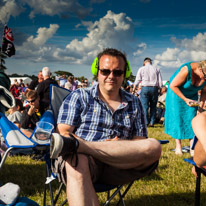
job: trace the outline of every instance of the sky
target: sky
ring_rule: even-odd
[[[14,37],[14,43],[16,50],[16,55],[6,59],[7,74],[17,73],[22,74],[36,75],[43,67],[48,66],[52,73],[59,70],[71,72],[76,77],[84,76],[91,80],[93,76],[91,73],[91,65],[94,59],[103,48],[115,48],[125,52],[130,63],[133,75],[136,75],[139,68],[143,65],[143,61],[146,56],[152,59],[155,66],[159,67],[162,74],[163,80],[168,80],[181,64],[191,61],[200,61],[206,59],[206,0],[114,0],[7,0],[0,0],[0,35],[3,36],[3,28],[5,24],[12,30]]]

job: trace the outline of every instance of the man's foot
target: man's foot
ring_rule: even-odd
[[[154,127],[154,124],[149,124],[148,127]]]
[[[70,154],[75,155],[77,154],[77,150],[79,146],[79,143],[77,139],[70,133],[70,137],[66,137],[62,136],[61,135],[57,133],[53,133],[51,137],[50,150],[50,158],[53,159],[57,158],[59,156],[64,156],[66,154]]]

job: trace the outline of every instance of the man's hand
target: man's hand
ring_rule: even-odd
[[[31,116],[35,113],[36,109],[37,108],[33,105],[30,105],[30,107],[28,111],[28,115]]]
[[[119,140],[118,136],[115,137],[111,139],[106,139],[106,141],[115,141]]]

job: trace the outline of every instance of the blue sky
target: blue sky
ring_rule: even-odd
[[[64,70],[73,73],[76,77],[83,76],[92,79],[90,68],[93,60],[99,51],[107,47],[113,47],[126,52],[129,61],[134,75],[142,64],[145,57],[149,57],[153,59],[153,63],[161,69],[162,75],[164,80],[168,80],[169,78],[181,64],[190,61],[198,61],[206,59],[206,0],[200,0],[117,0],[91,0],[89,1],[81,0],[0,0],[0,30],[3,34],[3,26],[5,23],[12,29],[14,37],[14,42],[16,49],[16,55],[6,59],[6,73],[32,74],[36,74],[45,66],[49,66],[52,72],[60,70]]]

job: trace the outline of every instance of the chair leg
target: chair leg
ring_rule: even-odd
[[[107,191],[107,201],[110,197],[110,191],[111,190]],[[109,201],[107,205],[109,206],[110,205]]]
[[[58,190],[57,195],[56,195],[54,200],[54,204],[56,204],[57,201],[62,190],[63,184],[64,183],[61,183]]]
[[[124,199],[123,199],[131,187],[133,185],[134,181],[130,183],[125,190],[123,194],[119,193],[120,197],[121,195],[119,202],[118,200],[117,206],[118,206],[121,202],[123,206],[125,206],[125,204]]]
[[[124,186],[122,185],[120,186],[118,186],[114,193],[110,196],[109,197],[105,203],[104,206],[108,206],[110,202],[117,193],[119,193],[120,189]]]
[[[12,149],[13,149],[15,148],[11,147],[7,149],[3,156],[1,161],[0,162],[0,170],[3,165],[9,153]]]
[[[200,170],[196,165],[195,168],[197,174],[196,183],[195,198],[195,206],[200,206],[200,191],[201,177],[201,171]]]
[[[54,206],[55,205],[54,200],[52,187],[51,182],[47,185],[49,185],[49,189],[51,202],[51,206]],[[45,183],[44,190],[44,194],[43,205],[46,206],[46,185]],[[51,175],[50,172],[49,167],[46,163],[46,177],[49,177]]]

